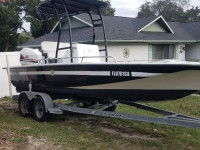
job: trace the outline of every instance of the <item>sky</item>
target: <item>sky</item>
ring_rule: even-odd
[[[139,7],[143,4],[144,4],[146,0],[115,0],[110,0],[112,7],[116,9],[115,15],[117,16],[132,17],[133,17],[133,18],[137,16],[137,12],[139,11]],[[191,0],[191,4],[195,6],[200,6],[200,0]],[[24,22],[23,27],[28,31],[30,31],[30,24],[26,22]],[[153,1],[151,0],[147,0],[148,1]]]
[[[145,1],[145,0],[110,0],[111,2],[112,7],[116,9],[116,11],[115,15],[117,16],[132,17],[133,17],[133,18],[137,16],[137,12],[139,11],[139,7],[146,2]],[[191,4],[195,6],[200,6],[200,0],[191,0]],[[151,0],[146,0],[148,1],[153,1]]]

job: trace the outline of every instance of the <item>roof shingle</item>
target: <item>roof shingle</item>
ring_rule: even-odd
[[[157,16],[142,18],[131,18],[123,17],[107,16],[103,16],[108,41],[163,41],[189,41],[200,40],[200,33],[199,29],[200,25],[200,22],[178,23],[180,22],[168,22],[169,25],[175,33],[174,34],[170,33],[152,32],[142,32],[138,33],[139,30],[157,18]],[[72,29],[73,33],[72,32],[73,42],[83,41],[81,42],[92,41],[92,27],[87,26],[89,27],[84,27],[80,28]],[[57,42],[58,32],[53,32],[55,33],[50,33],[31,41],[25,43],[20,46],[40,45],[43,41],[52,41]],[[63,30],[61,38],[61,42],[67,42],[69,41],[68,30]],[[96,29],[97,34],[96,35],[96,40],[98,41],[103,40],[103,35],[101,27],[100,27]],[[87,22],[91,23],[91,21],[88,15],[86,14],[81,14],[76,17],[78,17]],[[95,18],[98,16],[94,15],[93,17]]]

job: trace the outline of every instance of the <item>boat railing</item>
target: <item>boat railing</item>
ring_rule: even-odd
[[[145,60],[136,60],[122,61],[118,61],[112,56],[84,56],[82,57],[74,57],[70,58],[72,57],[55,58],[49,58],[37,60],[33,61],[34,60],[26,60],[22,61],[25,63],[22,65],[37,64],[44,64],[61,63],[68,63],[63,61],[63,60],[80,59],[82,59],[78,62],[80,63],[88,63],[84,61],[84,59],[102,58],[110,58],[109,60],[113,59],[112,60],[114,61],[110,61],[108,62],[121,63],[131,63],[129,64],[134,63],[179,63],[181,62],[173,59],[161,59]],[[89,62],[92,63],[92,61],[90,61],[88,62],[89,63]],[[96,62],[95,60],[94,63]],[[69,62],[70,64],[70,61]]]
[[[109,58],[113,59],[113,62],[117,62],[117,60],[112,56],[85,56],[81,57],[71,57],[55,58],[50,58],[35,60],[36,61],[30,60],[25,60],[22,62],[29,63],[41,64],[43,63],[47,64],[54,63],[65,63],[60,61],[64,60],[67,59],[67,60],[76,59],[81,59],[80,63],[83,63],[84,61],[84,59],[88,59],[99,58]],[[29,64],[24,64],[27,65]]]
[[[84,56],[82,57],[70,57],[56,58],[51,59],[53,60],[57,60],[70,59],[68,60],[73,59],[81,59],[81,61],[79,62],[83,63],[84,61],[84,59],[88,59],[99,58],[109,58],[113,59],[114,62],[118,62],[117,61],[113,56]]]
[[[114,62],[118,62],[117,61],[113,56],[86,56],[82,57],[74,57],[77,58],[81,58],[82,59],[81,62],[82,63],[84,59],[87,59],[90,58],[88,59],[93,58],[110,58],[114,60]]]

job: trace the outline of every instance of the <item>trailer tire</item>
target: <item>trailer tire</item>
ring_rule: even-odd
[[[27,96],[25,94],[21,94],[23,95],[20,95],[18,100],[19,108],[19,112],[21,116],[26,117],[30,116],[31,112],[31,103]]]
[[[34,101],[33,106],[33,115],[35,120],[39,122],[43,122],[47,120],[47,117],[48,115],[46,111],[44,101],[42,97],[38,96]]]

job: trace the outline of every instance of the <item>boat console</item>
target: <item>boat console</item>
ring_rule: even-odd
[[[98,45],[81,44],[77,43],[73,43],[72,45],[73,51],[73,57],[74,63],[100,63],[101,61],[99,49]],[[59,48],[62,49],[63,47],[63,50],[58,51],[58,57],[57,55],[58,61],[58,63],[71,63],[70,58],[70,53],[69,49],[65,49],[65,47],[69,46],[69,43],[61,43],[60,41]],[[53,42],[45,41],[41,43],[41,50],[46,53],[48,54],[48,59],[54,59],[55,51],[57,46],[57,42]]]

